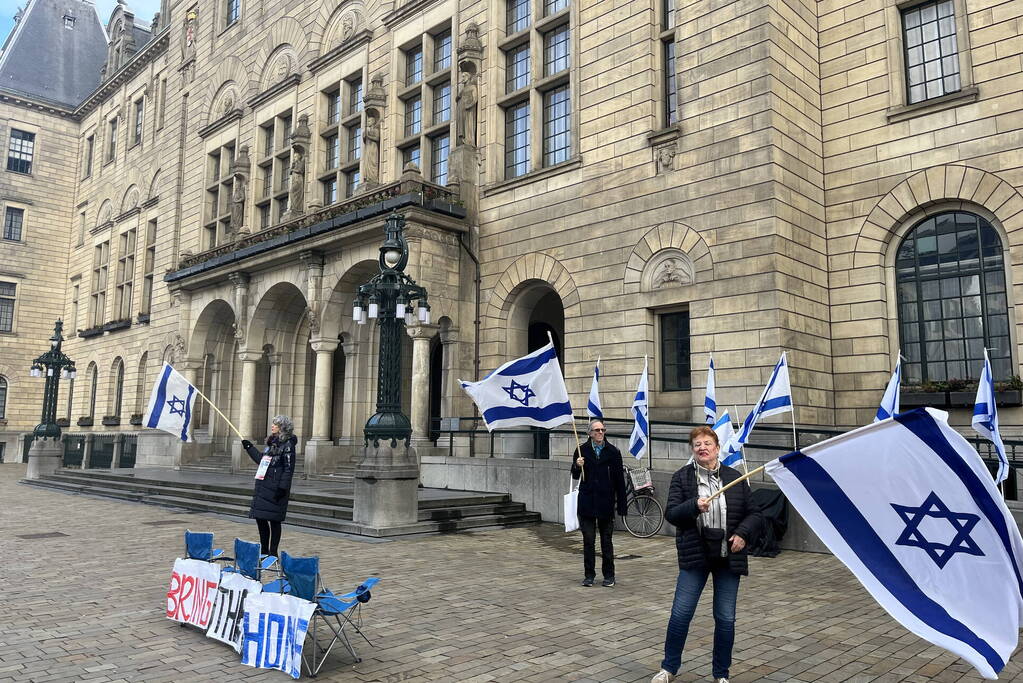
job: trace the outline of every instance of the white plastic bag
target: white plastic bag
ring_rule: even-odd
[[[570,479],[570,492],[563,497],[565,532],[572,532],[579,529],[579,524],[577,514],[578,488],[574,488],[571,482],[575,480]]]

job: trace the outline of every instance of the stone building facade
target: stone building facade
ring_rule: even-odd
[[[700,421],[706,363],[714,353],[719,404],[749,410],[782,351],[788,351],[798,424],[846,428],[869,422],[901,348],[906,378],[963,425],[970,418],[951,381],[976,376],[985,345],[1001,380],[1020,374],[1014,303],[1023,275],[1020,246],[1023,126],[1018,94],[1021,66],[1020,4],[957,0],[909,4],[883,0],[695,2],[567,0],[412,0],[408,2],[168,0],[150,25],[121,4],[105,22],[104,62],[87,94],[37,123],[40,152],[66,135],[71,154],[40,191],[53,203],[54,254],[37,277],[46,286],[19,287],[15,337],[0,335],[0,374],[10,381],[8,408],[7,438],[31,428],[31,392],[20,390],[30,348],[60,309],[79,335],[65,346],[79,368],[66,416],[75,432],[137,431],[149,390],[164,359],[181,369],[225,414],[200,409],[195,444],[181,447],[150,431],[139,442],[139,463],[241,468],[233,427],[257,437],[276,412],[294,415],[306,471],[324,475],[356,460],[376,391],[374,328],[351,319],[354,288],[374,273],[383,221],[394,208],[407,216],[411,275],[430,292],[432,322],[407,328],[403,399],[424,453],[435,442],[437,419],[472,414],[456,380],[473,378],[555,337],[574,405],[582,406],[598,356],[605,414],[625,419],[645,356],[650,359],[651,415],[656,420]],[[29,194],[29,179],[6,171],[0,181],[4,203]],[[39,110],[38,99],[3,97],[0,104],[11,121]],[[26,259],[13,250],[0,271],[24,269]],[[1001,423],[1011,433],[1021,420],[1007,403]],[[504,452],[531,453],[527,440],[509,440]],[[46,1],[31,0],[25,21]]]

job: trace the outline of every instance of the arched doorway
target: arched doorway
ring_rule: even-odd
[[[560,297],[548,282],[534,280],[523,284],[513,301],[508,321],[509,339],[509,358],[519,357],[542,347],[552,340],[560,363],[564,369],[563,349],[564,345],[564,306]],[[549,429],[533,428],[527,452],[519,452],[520,456],[540,459],[550,459]],[[511,450],[514,454],[518,449],[512,446]]]

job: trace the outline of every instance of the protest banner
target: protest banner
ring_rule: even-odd
[[[240,574],[225,572],[218,586],[206,635],[210,638],[231,645],[236,652],[241,652],[241,633],[244,603],[247,598],[261,593],[263,587],[260,582],[247,578]]]
[[[172,620],[197,626],[206,629],[212,609],[212,605],[220,577],[220,567],[212,563],[199,560],[177,558],[175,562],[167,595],[167,617]]]
[[[244,602],[244,612],[241,636],[241,649],[242,663],[256,668],[277,669],[289,674],[296,679],[301,676],[302,650],[310,620],[316,608],[315,604],[292,596],[267,593],[247,596]]]

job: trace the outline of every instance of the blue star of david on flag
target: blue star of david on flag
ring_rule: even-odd
[[[184,441],[192,441],[190,433],[191,420],[194,413],[194,405],[199,392],[187,379],[165,362],[158,376],[157,382],[152,391],[143,421],[143,425],[151,429],[158,429],[172,434]]]
[[[186,402],[182,399],[176,396],[174,396],[171,400],[167,401],[167,406],[171,415],[185,415]]]
[[[529,399],[537,394],[530,388],[528,384],[520,384],[513,379],[510,385],[502,388],[508,395],[511,399],[520,403],[525,406],[529,406]],[[522,398],[516,396],[516,392],[520,390],[522,391]]]
[[[979,556],[985,555],[969,534],[980,520],[979,515],[953,512],[932,491],[920,507],[908,506],[890,503],[905,523],[906,527],[895,543],[899,545],[922,548],[940,568],[943,568],[956,553],[963,553]],[[955,537],[947,544],[927,540],[920,529],[921,522],[928,517],[947,520],[955,531]]]

